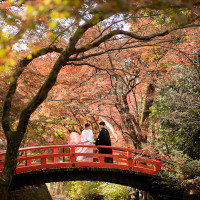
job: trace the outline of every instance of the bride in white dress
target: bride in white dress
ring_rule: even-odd
[[[90,128],[90,124],[88,123],[85,124],[85,129],[82,131],[81,136],[81,144],[90,145],[94,145],[94,138],[92,130]],[[78,156],[77,159],[77,161],[82,162],[93,162],[93,157],[85,156]],[[77,152],[76,150],[76,153],[93,153],[93,148],[85,147],[80,148]]]

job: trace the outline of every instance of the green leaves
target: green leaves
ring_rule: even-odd
[[[176,68],[172,69],[168,78],[168,80],[164,80],[159,83],[157,89],[157,99],[153,107],[151,107],[151,117],[159,120],[159,129],[158,136],[160,143],[164,143],[164,146],[167,146],[169,151],[178,150],[189,155],[193,159],[200,159],[200,139],[199,135],[200,129],[200,121],[199,123],[200,115],[199,111],[200,105],[200,78],[198,68],[196,69],[192,66],[177,65]],[[162,150],[166,152],[166,148]]]
[[[71,181],[73,182],[69,182],[66,187],[66,191],[71,200],[89,200],[87,199],[93,200],[97,199],[115,200],[125,200],[128,198],[130,191],[131,193],[131,188],[129,187],[124,186],[116,184],[108,183],[104,182],[80,181]]]

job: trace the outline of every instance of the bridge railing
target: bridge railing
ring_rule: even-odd
[[[104,146],[80,145],[54,145],[50,146],[43,146],[24,148],[19,149],[17,158],[18,164],[17,163],[16,173],[28,172],[29,171],[44,169],[56,168],[77,167],[89,167],[112,168],[134,171],[151,174],[157,174],[157,172],[161,171],[161,168],[163,165],[161,161],[162,156],[149,152],[141,150],[131,149],[118,147]],[[5,158],[6,151],[2,151],[0,154],[0,174],[2,170]],[[103,148],[112,149],[112,154],[102,154],[98,153],[97,148]],[[90,162],[78,162],[77,159],[78,156],[86,156],[92,158]],[[84,147],[88,147],[93,149],[93,153],[79,153],[79,149]],[[105,163],[104,157],[109,157],[113,158],[113,163]]]

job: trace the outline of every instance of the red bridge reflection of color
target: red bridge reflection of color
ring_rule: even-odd
[[[160,155],[149,152],[142,150],[138,150],[118,147],[102,146],[80,145],[54,145],[50,146],[39,146],[19,149],[18,156],[17,160],[18,162],[16,170],[16,174],[32,171],[44,169],[59,168],[70,168],[87,167],[110,168],[135,171],[144,173],[149,174],[157,174],[157,172],[161,171],[162,163],[160,160],[162,158]],[[77,148],[81,147],[89,147],[94,149],[94,153],[76,153]],[[97,153],[97,147],[107,148],[111,148],[113,150],[113,154],[101,154]],[[86,156],[93,157],[93,162],[76,162],[77,156]],[[1,173],[5,159],[6,151],[0,151],[0,173]],[[104,157],[113,157],[113,163],[104,163]]]

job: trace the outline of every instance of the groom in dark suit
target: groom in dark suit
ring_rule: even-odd
[[[103,121],[99,122],[100,130],[98,137],[95,143],[95,145],[100,145],[111,146],[111,141],[110,136],[108,131],[105,127],[105,123],[106,122]],[[102,148],[98,148],[99,152],[99,153],[106,154],[112,154],[112,149]],[[109,157],[105,157],[104,160],[105,163],[113,163],[113,158]]]

